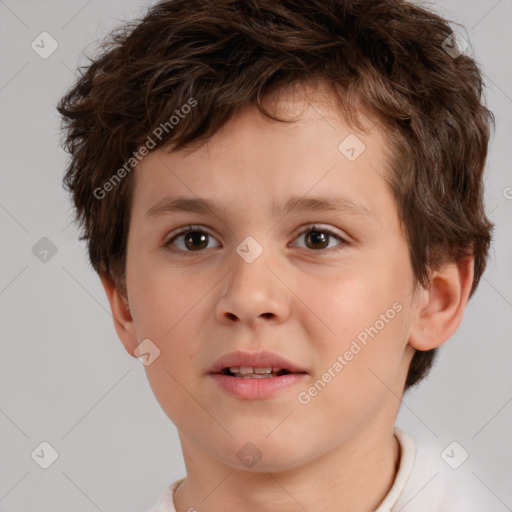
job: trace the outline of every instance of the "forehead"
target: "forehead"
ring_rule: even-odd
[[[237,206],[240,212],[245,212],[249,206],[264,206],[273,215],[290,210],[293,205],[305,206],[308,196],[316,197],[318,206],[322,199],[334,201],[343,196],[347,212],[351,205],[360,212],[375,213],[372,204],[379,201],[379,190],[386,186],[382,178],[387,172],[387,143],[376,122],[364,113],[360,114],[369,130],[359,132],[345,120],[332,90],[318,86],[301,85],[277,91],[264,99],[263,106],[274,115],[293,122],[283,123],[265,117],[254,104],[242,108],[205,143],[177,151],[164,148],[153,151],[139,163],[135,170],[136,182],[133,207],[144,209],[144,215],[164,210],[179,209],[176,199],[195,199],[195,204],[188,200],[187,208],[200,212],[225,210],[231,205]]]

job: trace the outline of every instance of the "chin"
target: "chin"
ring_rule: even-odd
[[[234,469],[248,471],[256,473],[273,472],[280,472],[293,469],[308,461],[309,459],[306,453],[299,453],[298,448],[304,448],[304,443],[299,441],[295,442],[289,438],[285,439],[276,435],[274,439],[270,438],[277,433],[273,432],[268,438],[266,434],[262,434],[251,436],[247,434],[241,435],[229,440],[224,452],[218,454],[218,458],[226,464]]]

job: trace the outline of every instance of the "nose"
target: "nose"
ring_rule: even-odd
[[[266,250],[255,260],[249,263],[242,258],[238,253],[234,252],[232,270],[226,277],[215,310],[217,320],[225,324],[231,324],[238,323],[253,326],[259,323],[271,323],[278,324],[286,321],[290,313],[290,306],[291,292],[286,286],[283,271],[278,269],[277,265],[271,261]]]

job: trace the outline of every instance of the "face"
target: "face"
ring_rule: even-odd
[[[206,144],[192,151],[156,150],[144,158],[136,168],[127,255],[126,279],[133,331],[124,341],[131,354],[138,343],[149,339],[161,354],[145,368],[154,394],[190,451],[235,468],[249,467],[241,455],[248,451],[262,456],[254,471],[291,468],[335,449],[354,438],[393,424],[411,356],[407,343],[413,316],[413,275],[393,196],[383,177],[387,171],[387,141],[377,125],[367,118],[368,130],[357,132],[338,116],[329,93],[318,88],[305,97],[298,88],[265,100],[277,116],[295,119],[294,123],[279,123],[263,117],[255,106],[240,111]],[[278,386],[270,382],[284,377],[252,378],[214,376],[208,372],[220,357],[238,351],[251,355],[270,351],[302,371]],[[218,209],[212,212],[186,201],[170,204],[176,198],[216,203]]]

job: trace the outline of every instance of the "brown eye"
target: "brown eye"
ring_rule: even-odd
[[[185,255],[196,252],[200,252],[211,247],[211,242],[215,240],[213,236],[198,227],[188,226],[187,228],[183,229],[170,238],[165,244],[171,251],[184,254]]]
[[[299,235],[297,239],[303,238],[305,242],[304,246],[298,245],[298,246],[306,249],[310,249],[316,251],[320,251],[338,246],[344,246],[348,244],[343,238],[331,229],[324,227],[314,225],[310,226]],[[331,244],[332,240],[340,242],[338,243]]]
[[[187,232],[184,237],[184,244],[186,248],[193,251],[196,250],[200,250],[206,248],[208,245],[208,239],[209,235],[207,233],[196,231]]]
[[[310,230],[312,231],[307,232],[305,240],[306,240],[306,244],[309,248],[316,249],[322,249],[326,248],[328,244],[328,240],[330,235],[327,235],[321,231],[316,231]]]

